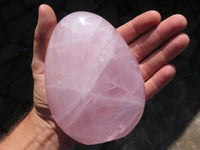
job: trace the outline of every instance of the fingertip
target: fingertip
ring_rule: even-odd
[[[182,32],[181,37],[182,42],[180,40],[180,43],[184,43],[183,44],[183,49],[186,49],[188,46],[190,42],[190,39],[188,35],[184,33],[183,34]]]
[[[184,36],[187,46],[186,47],[189,45],[190,41],[190,37],[186,34],[184,34]]]
[[[163,70],[164,70],[166,76],[170,76],[170,78],[173,74],[174,76],[176,72],[176,67],[172,64],[166,64],[168,65],[164,66]]]
[[[39,11],[45,11],[46,9],[50,9],[48,10],[52,9],[49,5],[45,4],[41,4],[39,7]]]
[[[187,48],[189,44],[190,40],[189,36],[187,34],[183,33],[181,33],[177,34],[174,38],[175,39],[171,39],[174,40],[174,45],[175,47],[174,52],[179,51],[177,54],[178,54]]]
[[[44,17],[44,16],[46,9],[48,9],[49,6],[45,4],[41,4],[38,9],[38,18]]]
[[[162,17],[161,16],[159,12],[155,10],[150,10],[146,13],[148,13],[156,19],[154,20],[158,20],[156,21],[160,22]]]
[[[176,69],[173,64],[168,64],[166,65],[159,70],[152,78],[145,83],[146,100],[150,99],[153,96],[157,93],[171,81],[174,77],[176,73]]]
[[[49,21],[55,22],[56,21],[57,22],[56,16],[53,10],[49,5],[45,4],[41,4],[39,7],[39,14],[38,12],[39,16],[39,19],[45,19]]]
[[[161,70],[163,85],[164,85],[168,84],[174,77],[176,73],[176,69],[174,65],[170,64],[165,65],[163,68],[161,68],[160,72]]]
[[[38,20],[35,32],[35,38],[34,36],[35,41],[39,41],[45,37],[47,32],[51,33],[52,29],[56,26],[57,22],[57,19],[55,14],[52,8],[49,6],[45,4],[43,4],[39,6],[38,19]]]
[[[180,19],[183,23],[187,25],[187,19],[184,15],[180,14],[175,14],[174,16]]]
[[[150,10],[145,12],[141,15],[144,16],[146,16],[147,19],[151,20],[151,22],[150,20],[151,24],[154,24],[154,26],[158,25],[161,21],[161,17],[162,18],[159,12],[155,10]]]
[[[176,14],[172,16],[172,17],[176,23],[177,23],[184,29],[187,25],[187,21],[186,17],[181,14]]]

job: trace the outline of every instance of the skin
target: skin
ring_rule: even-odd
[[[145,83],[146,100],[148,100],[158,92],[173,79],[176,71],[174,66],[168,63],[188,46],[189,42],[189,38],[186,34],[182,32],[187,25],[187,21],[184,16],[178,14],[169,17],[161,22],[161,15],[156,11],[147,11],[117,29],[117,30],[125,40],[138,61],[140,66]],[[39,8],[39,14],[38,23],[35,31],[34,44],[34,53],[32,63],[32,67],[34,82],[34,105],[32,110],[20,124],[11,132],[9,136],[0,143],[0,149],[9,150],[42,150],[64,150],[68,149],[77,143],[77,142],[72,139],[62,132],[53,119],[48,107],[44,79],[44,65],[47,46],[52,32],[57,23],[57,20],[54,11],[47,5],[41,5]]]

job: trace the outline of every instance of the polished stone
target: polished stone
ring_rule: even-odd
[[[144,83],[139,66],[128,46],[120,35],[110,23],[109,23],[101,17],[91,13],[85,12],[77,12],[69,15],[61,20],[53,31],[48,47],[45,62],[45,81],[49,106],[55,120],[62,130],[71,137],[79,142],[86,144],[96,144],[118,139],[127,135],[136,125],[142,116],[145,102]]]

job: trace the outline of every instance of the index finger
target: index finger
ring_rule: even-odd
[[[117,29],[117,30],[128,44],[134,40],[135,39],[142,34],[146,32],[155,26],[159,24],[161,20],[161,16],[160,15],[157,11],[151,10],[152,11],[148,11],[140,15],[123,25],[118,28]]]

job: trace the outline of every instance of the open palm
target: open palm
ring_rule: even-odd
[[[145,87],[146,97],[147,100],[157,93],[159,91],[174,77],[175,73],[175,68],[171,65],[167,63],[171,60],[176,56],[188,46],[189,40],[188,36],[181,31],[186,27],[187,23],[185,18],[181,15],[174,15],[168,18],[161,22],[161,18],[158,12],[154,11],[149,11],[144,13],[127,23],[123,25],[117,29],[118,31],[129,45],[130,48],[133,53],[138,61],[142,72],[145,83]],[[34,108],[37,114],[46,120],[47,120],[54,126],[56,126],[50,112],[48,107],[46,93],[45,89],[44,74],[44,68],[45,56],[47,48],[48,43],[52,32],[57,23],[56,17],[53,11],[49,6],[45,5],[41,5],[39,11],[39,17],[37,26],[35,32],[34,48],[34,52],[32,64],[32,68],[34,80]]]

